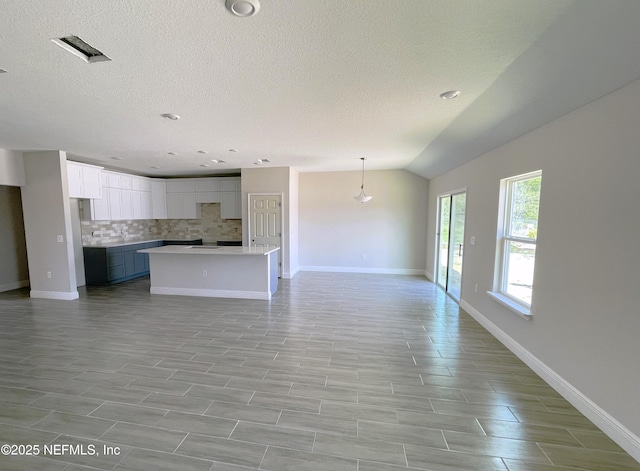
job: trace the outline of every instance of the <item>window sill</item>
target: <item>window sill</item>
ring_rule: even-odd
[[[530,320],[532,317],[530,309],[523,306],[519,304],[505,296],[499,293],[491,291],[487,291],[487,294],[494,300],[526,320]]]

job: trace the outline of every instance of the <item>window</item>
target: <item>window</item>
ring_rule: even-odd
[[[538,223],[539,206],[542,175],[540,171],[535,172],[506,179],[501,182],[502,197],[501,204],[501,222],[498,233],[499,259],[497,264],[498,270],[496,294],[506,297],[507,304],[511,301],[526,309],[515,309],[528,317],[532,297]]]

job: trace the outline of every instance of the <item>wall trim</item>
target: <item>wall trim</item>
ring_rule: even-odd
[[[317,266],[301,266],[298,271],[321,272],[357,273],[370,274],[388,274],[411,275],[420,275],[424,276],[426,270],[422,269],[404,269],[382,268],[347,267]]]
[[[30,297],[33,298],[49,299],[58,300],[74,300],[79,298],[79,294],[78,291],[66,292],[46,291],[30,290]]]
[[[227,298],[247,299],[266,300],[271,299],[271,293],[268,291],[251,291],[229,290],[208,289],[188,288],[164,287],[152,287],[150,289],[151,294],[167,295],[190,296],[206,297]]]
[[[430,272],[426,270],[424,272],[425,277],[430,281],[434,283],[435,283],[435,279],[433,273]]]
[[[19,281],[10,283],[0,284],[0,292],[10,291],[13,290],[22,288],[30,286],[29,285],[29,280],[21,280],[23,281]]]
[[[459,306],[478,322],[536,373],[556,391],[597,426],[607,435],[635,459],[640,461],[640,438],[591,400],[579,390],[517,342],[505,332],[465,301],[461,300]]]

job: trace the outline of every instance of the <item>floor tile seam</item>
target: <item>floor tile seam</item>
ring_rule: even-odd
[[[63,433],[56,431],[45,430],[45,429],[34,428],[36,424],[29,427],[29,429],[43,432],[56,433],[60,435],[55,439],[62,437],[62,436],[84,440],[102,440],[102,436],[110,430],[115,426],[117,422],[112,420],[104,419],[99,420],[104,420],[110,422],[114,422],[105,432],[97,437],[91,437],[79,435],[75,435],[72,433],[65,432]],[[70,415],[77,415],[75,414],[67,414]],[[84,416],[77,416],[80,417],[86,417]],[[107,442],[109,440],[103,440]]]
[[[272,447],[295,451],[302,451],[306,452],[311,453],[312,451],[306,449],[290,447],[283,445],[277,445],[251,441],[245,440],[241,440],[234,438],[227,438],[216,436],[214,436],[196,432],[188,432],[187,435],[196,435],[211,438],[218,440],[228,440],[228,441],[240,444],[253,445],[264,446],[265,448]],[[311,432],[315,434],[315,432]],[[314,441],[315,443],[315,436]]]
[[[121,372],[122,369],[128,367],[139,367],[144,368],[153,369],[157,368],[163,370],[172,370],[173,372],[168,377],[163,379],[167,379],[176,373],[179,369],[161,367],[157,366],[158,364],[167,359],[168,358],[162,358],[152,366],[144,365],[138,365],[134,363],[127,363],[117,370],[116,369],[114,374],[121,374],[125,375],[143,377],[157,379],[161,379],[161,377],[151,376],[142,376],[138,374],[127,373],[125,372]],[[87,370],[86,372],[93,371],[91,370]]]
[[[168,414],[172,410],[147,406],[140,404],[135,404],[123,403],[115,401],[106,401],[95,409],[91,413],[86,415],[87,417],[96,418],[107,420],[116,420],[119,422],[127,423],[135,425],[149,425],[145,424],[118,419],[114,419],[96,416],[90,414],[94,412],[101,407],[108,403],[127,406],[136,407],[140,407],[144,409],[150,409],[164,412],[163,414],[154,424],[149,426],[154,426]],[[173,411],[176,412],[181,412],[179,411]]]
[[[0,403],[3,404],[23,406],[27,407],[31,406],[36,402],[50,394],[56,394],[51,392],[39,391],[35,391],[26,387],[1,386],[0,388],[13,389],[22,391],[35,392],[42,393],[42,395],[31,399],[30,401],[23,403],[15,403],[3,401],[0,397]]]
[[[174,449],[171,453],[174,454],[176,454],[176,452],[179,448],[182,445],[189,435],[187,432],[180,442]]]
[[[552,461],[550,457],[540,445],[537,441],[536,444],[536,446],[538,449],[549,462],[552,466],[553,466],[557,465]]]
[[[296,431],[313,433],[315,434],[320,433],[328,435],[335,435],[344,437],[357,438],[357,425],[356,428],[356,435],[348,433],[341,433],[338,431],[325,430],[305,428],[297,424],[292,426],[288,425],[281,425],[276,423],[273,427],[278,427],[283,429]],[[342,418],[335,416],[326,416],[324,417],[337,418]],[[242,422],[253,423],[248,421],[240,421]],[[270,425],[268,424],[258,424],[261,425]]]
[[[45,431],[37,429],[34,429],[30,427],[16,425],[14,424],[7,424],[5,425],[10,425],[11,427],[23,429],[27,431],[31,431],[32,430],[38,432],[43,432],[50,433],[56,435],[53,439],[49,440],[46,444],[51,444],[57,440],[66,435],[58,432]],[[12,441],[8,441],[9,444]]]
[[[31,408],[31,409],[44,411],[48,412],[46,415],[38,419],[33,423],[32,424],[27,426],[26,428],[37,430],[39,430],[40,429],[35,429],[33,428],[36,424],[55,413],[56,411],[49,409],[43,408],[39,408],[35,407],[37,408]],[[0,419],[0,423],[4,423],[8,425],[15,426],[20,426],[9,422],[3,421],[1,417]],[[16,406],[13,404],[8,404],[8,405],[12,406]],[[26,406],[21,406],[24,407]]]

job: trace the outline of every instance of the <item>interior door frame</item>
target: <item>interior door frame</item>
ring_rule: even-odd
[[[284,225],[284,192],[257,192],[253,193],[247,193],[247,238],[248,246],[252,245],[251,227],[252,215],[251,211],[252,207],[252,197],[259,196],[280,196],[280,206],[279,210],[280,214],[280,234],[281,244],[280,249],[278,252],[278,260],[279,266],[278,275],[281,279],[282,277],[284,266],[283,267],[284,255],[285,236]]]
[[[441,222],[441,198],[450,197],[449,226],[449,236],[447,254],[447,272],[450,268],[451,238],[451,220],[453,216],[453,197],[464,193],[466,202],[467,186],[453,190],[440,193],[436,195],[437,201],[436,215],[437,219],[436,224],[435,252],[434,279],[436,286],[443,287],[446,294],[459,303],[461,298],[457,299],[452,296],[448,289],[449,274],[447,273],[447,279],[444,285],[439,284],[440,265],[441,255],[441,236],[440,232]],[[460,291],[462,292],[462,268],[461,271],[461,287]],[[465,227],[466,225],[466,203],[465,205]],[[464,258],[463,260],[462,267],[464,266]]]

